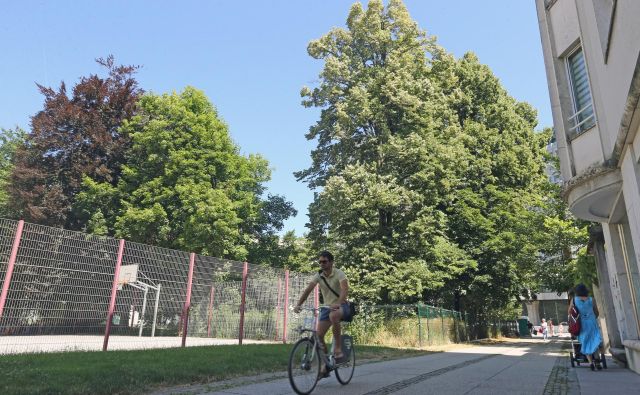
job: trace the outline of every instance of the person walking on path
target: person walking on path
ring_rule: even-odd
[[[543,317],[541,325],[543,337],[543,340],[547,340],[548,332],[548,324],[547,324],[545,319]]]
[[[302,293],[294,310],[297,314],[301,311],[301,307],[316,285],[320,285],[320,289],[323,299],[323,304],[331,306],[321,308],[317,333],[324,351],[327,352],[327,348],[324,342],[325,334],[332,325],[334,351],[335,362],[340,363],[344,361],[345,356],[342,351],[341,332],[341,321],[351,321],[351,311],[348,303],[346,302],[349,288],[347,277],[343,271],[334,267],[334,257],[329,251],[322,251],[319,255],[320,270],[312,279],[307,287]],[[327,377],[328,373],[324,365],[321,370],[322,377]]]
[[[549,336],[552,337],[554,336],[554,327],[553,322],[550,318],[548,322],[549,332]]]
[[[577,338],[581,344],[581,353],[587,356],[591,370],[602,369],[599,363],[594,365],[592,354],[601,347],[602,339],[596,318],[600,315],[594,299],[588,296],[589,292],[587,288],[584,284],[578,284],[575,289],[575,298],[571,299],[568,311],[570,313],[573,306],[576,307],[580,316],[580,332]]]

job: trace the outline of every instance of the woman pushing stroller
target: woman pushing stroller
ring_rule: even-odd
[[[602,338],[596,318],[600,315],[594,299],[588,296],[589,292],[587,288],[584,284],[580,284],[575,287],[575,297],[570,299],[568,312],[571,314],[571,310],[575,305],[580,315],[580,331],[578,338],[581,345],[581,353],[585,355],[589,361],[591,370],[599,369],[601,371],[602,367],[599,360],[593,360],[593,355],[600,347],[602,342]]]

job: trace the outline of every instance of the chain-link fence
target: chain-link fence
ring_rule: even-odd
[[[283,341],[295,334],[296,318],[289,315],[288,306],[294,303],[310,279],[308,275],[135,243],[10,220],[0,219],[0,279],[2,286],[0,297],[0,354],[73,350],[130,349],[233,343],[246,339],[254,340]]]
[[[476,340],[480,339],[506,337],[525,337],[529,336],[528,331],[520,335],[518,324],[515,318],[512,320],[484,319],[483,320],[473,319],[467,319],[468,338],[471,340]]]
[[[469,340],[467,324],[463,316],[458,312],[426,305],[420,304],[416,305],[367,305],[361,306],[360,311],[352,323],[350,329],[358,342],[368,344],[407,347],[422,347],[463,342]]]
[[[131,242],[16,221],[0,219],[0,354],[76,350],[130,349],[222,344],[255,341],[285,342],[295,340],[299,335],[295,330],[302,322],[303,316],[290,310],[311,279],[309,275]],[[418,347],[469,341],[472,328],[458,312],[424,305],[363,305],[348,329],[360,343]],[[307,300],[307,307],[319,305],[317,289]]]
[[[350,332],[356,339],[358,343],[365,344],[404,347],[425,347],[467,342],[482,339],[520,336],[518,324],[515,318],[509,321],[501,320],[485,320],[472,319],[467,315],[460,312],[422,304],[412,305],[364,305],[360,307],[361,314],[357,315],[349,327]],[[523,336],[529,336],[527,331]]]

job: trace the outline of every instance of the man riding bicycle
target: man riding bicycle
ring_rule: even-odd
[[[305,301],[316,285],[319,285],[323,298],[323,303],[330,306],[329,308],[323,307],[320,311],[320,317],[317,332],[322,348],[326,354],[327,349],[324,339],[325,335],[329,328],[333,325],[334,349],[334,356],[336,363],[344,362],[345,356],[342,350],[341,333],[341,321],[351,321],[350,309],[348,303],[346,303],[349,287],[347,277],[343,271],[334,267],[334,257],[329,251],[322,251],[319,255],[319,263],[321,268],[311,281],[300,297],[297,305],[294,310],[298,314],[301,310],[301,306]],[[325,367],[323,366],[322,372],[325,377],[328,375]]]

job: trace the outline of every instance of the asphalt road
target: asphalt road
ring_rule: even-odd
[[[345,386],[340,385],[334,376],[320,381],[313,394],[347,395],[420,394],[518,394],[567,395],[638,394],[640,386],[640,375],[618,365],[608,358],[608,369],[593,372],[586,366],[571,368],[568,356],[569,340],[544,341],[540,339],[511,341],[495,345],[476,345],[414,358],[358,365],[352,382]],[[193,394],[243,395],[260,394],[274,395],[293,394],[285,371],[201,385],[167,388],[154,393],[158,395]]]
[[[319,382],[312,394],[350,394],[367,395],[402,394],[542,394],[550,379],[561,380],[560,376],[551,375],[562,353],[560,341],[545,342],[537,339],[487,346],[476,346],[407,359],[373,363],[357,366],[354,376],[350,384],[343,386],[332,376]],[[198,393],[225,395],[241,395],[264,394],[275,395],[292,393],[287,377],[278,379],[229,388],[219,391]]]

